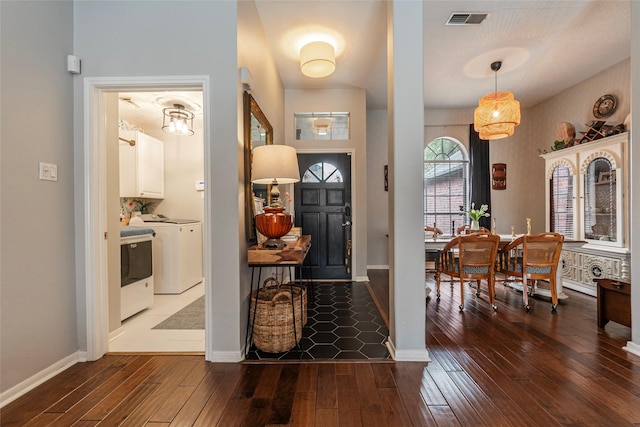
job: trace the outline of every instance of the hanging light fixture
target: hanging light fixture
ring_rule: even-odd
[[[320,117],[321,118],[316,118],[313,123],[313,126],[315,129],[316,134],[320,136],[327,136],[329,133],[330,126],[332,121],[328,118],[324,118]]]
[[[189,136],[194,134],[193,125],[194,114],[190,111],[185,109],[185,107],[181,104],[173,104],[173,108],[163,108],[163,123],[162,130],[168,133],[179,135]]]
[[[521,118],[519,101],[515,100],[513,93],[508,91],[497,92],[497,71],[501,69],[502,61],[496,61],[491,64],[491,69],[495,74],[495,91],[482,97],[479,101],[479,104],[474,113],[474,129],[478,132],[481,139],[488,140],[501,139],[513,135],[515,126],[519,125]]]
[[[316,78],[320,78],[328,76],[334,72],[336,67],[334,47],[330,44],[322,41],[307,43],[300,51],[300,65],[302,73],[309,77]]]

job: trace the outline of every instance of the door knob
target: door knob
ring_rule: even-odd
[[[346,222],[342,224],[343,227],[348,226],[350,226],[352,224],[350,220],[349,222],[348,219]]]

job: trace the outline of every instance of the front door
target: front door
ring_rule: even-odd
[[[351,280],[351,155],[346,153],[322,153],[318,154],[298,154],[301,181],[295,184],[295,225],[301,227],[303,234],[311,235],[311,247],[307,261],[311,271],[306,268],[302,270],[304,275],[312,274],[313,279],[326,280]]]

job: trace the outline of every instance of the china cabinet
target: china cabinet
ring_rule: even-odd
[[[629,133],[624,133],[540,155],[545,159],[546,181],[546,229],[564,234],[566,239],[573,242],[565,243],[561,260],[563,282],[564,286],[595,296],[597,291],[594,279],[606,278],[628,280],[630,274],[628,176],[628,155]]]
[[[162,141],[140,132],[120,130],[119,155],[120,197],[145,198],[164,198],[164,145]]]

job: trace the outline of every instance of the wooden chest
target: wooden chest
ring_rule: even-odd
[[[613,321],[631,328],[631,318],[630,283],[613,279],[604,278],[602,279],[594,279],[597,283],[597,317],[598,327],[603,328],[609,321]]]

